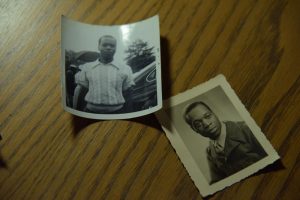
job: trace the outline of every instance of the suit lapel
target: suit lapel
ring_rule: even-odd
[[[224,152],[227,158],[231,153],[241,142],[238,136],[238,135],[240,132],[240,131],[239,127],[234,124],[235,123],[229,122],[225,122],[226,130],[226,134],[225,145]]]

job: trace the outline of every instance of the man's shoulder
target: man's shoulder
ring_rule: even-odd
[[[114,62],[110,63],[119,69],[122,70],[127,70],[125,71],[130,70],[132,70],[130,69],[132,68],[125,63],[116,61],[112,61]]]
[[[233,124],[238,126],[245,125],[246,125],[245,121],[224,121],[225,124]]]
[[[123,74],[129,77],[132,76],[133,73],[131,67],[124,63],[118,62],[114,62],[111,64],[117,67],[115,68],[118,68],[121,73],[122,74]]]
[[[81,70],[82,71],[89,71],[96,67],[99,63],[99,62],[97,59],[96,61],[90,62],[84,64],[79,67]]]
[[[227,129],[235,128],[242,129],[249,129],[249,128],[245,122],[243,121],[226,121],[224,122],[225,124]]]
[[[132,71],[131,67],[126,64],[125,63],[123,67],[124,69],[124,70],[132,72]]]
[[[250,135],[252,135],[252,132],[248,126],[244,121],[227,121],[229,122],[225,122],[226,126],[227,136],[228,137],[231,139],[236,140],[241,140],[243,137],[244,139],[246,138]]]

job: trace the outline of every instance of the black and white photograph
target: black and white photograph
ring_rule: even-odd
[[[62,102],[65,110],[75,115],[88,118],[97,119],[123,119],[136,117],[152,113],[162,108],[161,74],[160,45],[159,20],[157,16],[135,23],[123,25],[116,25],[108,26],[87,24],[68,19],[62,15],[61,30],[62,28],[61,38],[62,42],[61,46],[62,90]]]
[[[277,160],[279,156],[271,145],[230,86],[223,75],[219,75],[213,79],[194,88],[171,98],[165,101],[163,110],[159,111],[156,115],[173,147],[186,168],[198,189],[203,196],[207,196],[247,177]]]

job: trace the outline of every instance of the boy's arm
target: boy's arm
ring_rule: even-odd
[[[88,90],[88,89],[84,87],[79,84],[77,84],[77,85],[74,92],[73,103],[73,108],[79,110],[83,110],[84,106],[85,103],[84,98]]]

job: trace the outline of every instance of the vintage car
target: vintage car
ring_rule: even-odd
[[[157,105],[157,92],[156,69],[156,65],[154,61],[152,63],[144,67],[138,71],[133,74],[135,85],[132,89],[130,96],[131,96],[131,107],[129,112],[133,112],[146,109]],[[79,52],[69,51],[65,51],[65,65],[66,85],[66,89],[67,97],[66,102],[68,106],[72,107],[72,99],[76,85],[74,78],[76,73],[80,71],[79,66],[86,63],[96,61],[99,57],[99,52],[83,51]],[[124,94],[125,97],[128,94]]]

